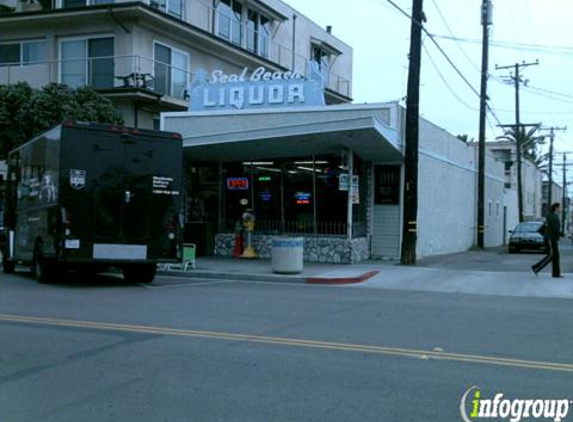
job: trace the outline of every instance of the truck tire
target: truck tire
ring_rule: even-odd
[[[3,272],[6,274],[13,274],[15,271],[15,262],[7,259],[8,258],[3,257],[2,260]]]
[[[123,272],[124,280],[129,283],[150,283],[154,280],[156,273],[156,264],[130,264],[123,267]]]
[[[40,283],[45,284],[49,284],[55,282],[56,268],[55,264],[52,260],[44,258],[43,249],[43,245],[40,241],[35,249],[33,265],[32,269],[36,279]]]

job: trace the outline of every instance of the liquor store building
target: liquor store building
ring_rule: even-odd
[[[354,263],[371,258],[399,259],[402,228],[403,149],[405,110],[395,102],[369,105],[341,105],[306,107],[288,107],[166,113],[162,115],[162,129],[181,133],[184,140],[188,194],[186,202],[186,240],[198,244],[198,253],[231,256],[238,224],[245,209],[253,210],[257,219],[253,238],[255,251],[262,258],[270,258],[272,241],[276,236],[291,235],[304,237],[304,259],[310,262]],[[475,243],[477,168],[477,149],[425,120],[420,118],[418,241],[418,257],[466,250]],[[486,192],[486,244],[490,246],[502,244],[506,225],[504,166],[488,156]]]

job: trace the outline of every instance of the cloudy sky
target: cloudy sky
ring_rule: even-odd
[[[506,82],[513,70],[496,70],[496,65],[503,66],[539,61],[538,65],[522,68],[522,77],[529,81],[520,90],[521,123],[542,123],[547,127],[569,126],[567,132],[555,132],[556,151],[573,151],[573,82],[570,75],[573,71],[573,0],[492,0],[494,6],[490,40],[490,58],[488,92],[493,113],[488,114],[487,140],[493,140],[503,132],[497,124],[513,124],[515,120],[515,86]],[[430,39],[425,35],[423,42],[422,73],[420,99],[421,112],[424,117],[455,135],[466,134],[477,140],[478,136],[482,29],[480,18],[481,0],[424,0],[424,10],[427,20],[425,27],[467,81],[463,79]],[[389,101],[403,98],[406,93],[410,21],[387,0],[283,0],[287,3],[322,26],[332,25],[334,35],[354,48],[353,96],[356,103]],[[392,0],[404,11],[411,15],[412,0]]]

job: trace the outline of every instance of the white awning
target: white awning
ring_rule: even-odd
[[[306,108],[272,109],[250,111],[222,112],[162,113],[162,126],[164,130],[179,132],[183,136],[186,157],[193,161],[231,161],[258,160],[266,158],[296,157],[337,153],[341,150],[351,149],[363,159],[374,162],[401,162],[403,158],[398,134],[396,130],[390,127],[391,107],[387,105],[377,107],[357,105],[343,105]]]

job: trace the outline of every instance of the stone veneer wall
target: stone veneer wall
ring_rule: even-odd
[[[309,237],[299,236],[304,238],[304,260],[308,262],[335,263],[342,263],[349,264],[358,262],[370,258],[370,241],[369,237],[361,237],[350,240],[344,236],[326,236],[322,237],[312,236]],[[235,235],[231,233],[217,233],[215,239],[215,255],[228,256],[232,256]],[[253,234],[253,246],[260,258],[270,259],[272,254],[272,240],[277,236],[269,235],[261,235]]]

